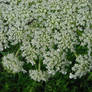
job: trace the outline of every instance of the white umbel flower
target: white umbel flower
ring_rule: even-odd
[[[15,57],[13,53],[11,54],[9,54],[3,57],[2,59],[2,63],[5,70],[9,72],[16,73],[21,72],[19,71],[24,71],[23,66],[23,62],[19,61],[17,57]]]
[[[49,76],[48,75],[45,71],[41,71],[40,69],[40,71],[36,70],[29,70],[29,76],[34,80],[40,82],[42,79],[42,81],[46,81],[47,80]]]

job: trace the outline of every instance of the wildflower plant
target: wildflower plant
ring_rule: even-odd
[[[19,43],[19,46],[16,51],[9,53],[8,54],[3,56],[1,61],[4,68],[8,71],[14,73],[20,72],[29,73],[29,75],[33,80],[40,81],[45,81],[52,76],[56,74],[56,72],[60,72],[63,74],[69,74],[69,77],[72,78],[76,79],[78,77],[80,78],[85,75],[92,70],[92,8],[91,1],[89,0],[0,0],[0,53],[4,53],[8,47],[9,48],[11,49],[11,46],[15,46]],[[27,64],[31,64],[31,65],[30,69],[25,69],[24,67],[25,63]],[[19,57],[20,55],[22,59],[22,62]],[[71,69],[70,73],[69,69]]]

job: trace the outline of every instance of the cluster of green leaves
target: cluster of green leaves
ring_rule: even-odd
[[[90,74],[88,78],[87,77],[87,76],[84,77],[80,79],[75,80],[71,80],[67,77],[69,76],[60,75],[62,74],[57,74],[52,78],[48,79],[50,80],[48,81],[45,83],[46,82],[41,82],[39,83],[30,79],[29,77],[21,73],[15,75],[9,74],[8,74],[4,71],[0,71],[0,92],[38,92],[36,91],[41,92],[92,92],[92,73]]]

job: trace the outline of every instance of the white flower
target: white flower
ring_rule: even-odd
[[[46,81],[49,77],[47,73],[45,71],[41,72],[43,71],[33,70],[29,70],[29,76],[34,80],[40,82],[42,79],[42,81]]]
[[[23,62],[19,61],[17,57],[15,57],[13,53],[11,54],[9,54],[3,57],[2,59],[2,63],[5,70],[9,72],[16,73],[21,71],[24,72],[23,66]]]

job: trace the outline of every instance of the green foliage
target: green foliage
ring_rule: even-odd
[[[92,77],[91,80],[86,80],[86,78],[85,78],[78,80],[72,80],[68,79],[68,77],[67,76],[63,76],[60,74],[58,74],[52,78],[49,79],[51,80],[47,81],[49,82],[43,83],[44,82],[38,83],[30,79],[26,76],[20,73],[19,75],[14,75],[10,76],[8,73],[6,76],[6,73],[0,73],[1,78],[0,79],[0,92],[38,92],[36,91],[41,92],[91,92],[92,90],[92,86],[91,88],[92,82],[91,84],[92,80]]]

